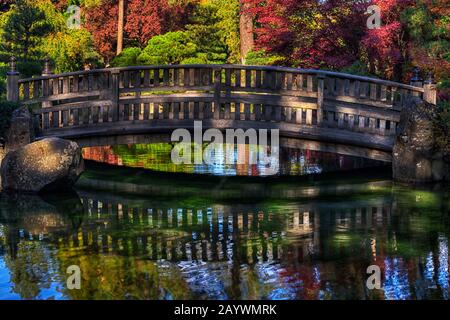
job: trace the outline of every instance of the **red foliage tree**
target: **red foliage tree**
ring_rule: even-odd
[[[373,4],[378,5],[381,10],[381,27],[378,29],[371,29],[367,31],[361,42],[362,48],[370,73],[378,75],[384,78],[390,79],[401,80],[402,70],[402,65],[407,59],[407,39],[404,27],[400,21],[400,16],[402,11],[411,4],[411,0],[374,0]]]
[[[180,5],[169,5],[168,0],[127,0],[126,5],[125,24],[124,28],[125,32],[125,46],[132,46],[145,47],[149,39],[156,35],[180,28],[186,18],[189,7]],[[103,0],[100,6],[84,8],[84,25],[93,35],[95,43],[100,54],[104,57],[106,61],[110,61],[115,55],[115,51],[117,43],[118,0]]]
[[[250,5],[248,11],[253,16],[256,22],[256,46],[269,52],[283,55],[288,58],[288,63],[295,66],[310,68],[326,68],[339,69],[349,64],[358,57],[358,43],[363,34],[365,25],[364,15],[365,7],[353,0],[331,0],[324,2],[313,0],[242,0]]]

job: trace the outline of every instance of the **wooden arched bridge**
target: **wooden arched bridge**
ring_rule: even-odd
[[[47,65],[42,76],[22,80],[13,65],[8,75],[8,99],[33,106],[38,139],[49,137],[59,137],[77,141],[82,146],[93,146],[150,142],[156,139],[169,139],[171,131],[178,128],[193,129],[194,120],[201,120],[204,128],[279,129],[282,145],[370,158],[389,162],[401,111],[408,96],[412,94],[435,104],[435,89],[431,84],[417,86],[334,72],[278,67],[245,66],[237,65],[177,65],[112,68],[60,74],[51,74]]]

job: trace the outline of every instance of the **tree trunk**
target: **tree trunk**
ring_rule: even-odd
[[[249,4],[241,2],[240,26],[241,55],[242,63],[245,63],[245,59],[248,53],[253,50],[254,46],[253,20],[251,16],[244,11],[249,8]]]
[[[124,24],[124,17],[125,5],[124,0],[119,0],[119,4],[118,27],[117,46],[117,55],[119,55],[123,50],[123,44]]]

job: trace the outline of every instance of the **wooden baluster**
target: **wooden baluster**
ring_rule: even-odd
[[[363,98],[367,98],[368,83],[366,82],[361,82],[360,85],[360,93],[359,97]]]
[[[380,95],[380,99],[382,102],[386,102],[387,100],[387,87],[383,85],[381,87]]]
[[[298,124],[302,124],[303,120],[303,109],[301,108],[296,108],[296,123]]]
[[[78,93],[79,91],[79,77],[78,75],[74,75],[73,78],[73,83],[72,90],[74,93]]]
[[[236,103],[235,106],[235,120],[240,120],[241,116],[241,105],[240,103]]]
[[[344,88],[343,95],[347,96],[349,95],[350,87],[350,81],[349,79],[345,79],[344,82]]]
[[[79,124],[79,110],[75,108],[71,110],[73,121],[73,126],[78,126]]]
[[[159,87],[160,85],[160,70],[158,69],[154,69],[154,85],[155,87]],[[185,80],[185,86],[189,86],[189,79],[190,78],[188,78],[187,83],[186,85],[186,79]],[[189,73],[188,71],[187,73],[185,68],[185,79],[186,77],[186,75],[189,77]]]
[[[221,101],[222,81],[222,69],[219,69],[214,71],[214,114],[213,118],[216,119],[216,120],[220,118]]]
[[[393,106],[395,106],[397,98],[397,87],[391,87],[390,104]]]
[[[40,90],[39,86],[40,82],[38,81],[33,81],[33,99],[39,99],[40,95]]]
[[[133,109],[133,120],[139,120],[141,104],[139,103],[135,103],[132,105]]]
[[[311,125],[313,124],[312,115],[312,109],[306,109],[306,125]]]
[[[380,123],[379,132],[383,135],[385,135],[386,131],[386,120],[382,119],[380,119]]]
[[[271,121],[272,119],[272,106],[264,104],[263,106],[264,110],[264,120],[267,121]]]
[[[286,90],[290,91],[293,90],[293,74],[289,72],[289,73],[286,74]]]
[[[173,119],[178,120],[183,120],[184,118],[184,103],[182,102],[173,102],[172,104],[171,111],[173,114]]]
[[[63,77],[63,93],[65,94],[70,93],[69,86],[69,79],[70,81],[69,77]]]
[[[45,112],[44,114],[43,112],[43,126],[44,130],[49,129],[50,125],[49,112]]]
[[[391,135],[396,135],[397,127],[397,122],[391,121],[390,124],[390,130],[389,130]]]
[[[49,79],[44,79],[42,82],[42,96],[45,98],[49,96],[50,95],[49,90]]]
[[[149,120],[150,116],[150,104],[148,103],[144,103],[144,111],[143,120]]]
[[[345,88],[345,83],[344,79],[342,79],[338,78],[337,81],[337,95],[340,96],[344,96]]]
[[[353,130],[354,129],[355,121],[355,115],[353,114],[349,114],[348,117],[348,126],[350,130]]]
[[[359,116],[358,119],[358,125],[359,131],[365,131],[365,117],[361,116]]]
[[[23,86],[24,94],[24,99],[25,101],[30,99],[30,91],[29,82],[25,82]]]
[[[264,87],[262,85],[262,71],[260,70],[256,70],[255,81],[255,88],[260,88]]]
[[[55,128],[59,128],[60,121],[59,116],[59,111],[53,111],[52,114],[52,127]]]
[[[247,89],[251,89],[252,87],[252,70],[248,69],[246,70],[245,71],[245,88]]]
[[[292,122],[292,109],[291,107],[287,107],[285,111],[286,111],[285,121],[288,122]]]
[[[356,96],[355,91],[356,87],[355,89],[356,81],[352,80],[349,83],[349,87],[348,94],[349,96],[354,97]]]
[[[163,71],[163,78],[164,86],[170,86],[170,75],[168,67],[167,69],[166,67]]]
[[[153,113],[152,113],[154,121],[155,120],[159,119],[159,104],[157,103],[152,103],[152,107]]]
[[[112,71],[111,74],[111,86],[109,100],[110,100],[112,104],[110,109],[111,115],[112,122],[119,121],[120,107],[119,109],[120,95],[120,71]]]
[[[304,80],[306,75],[300,74],[298,78],[297,77],[297,82],[298,90],[304,91],[305,90],[305,86],[304,82],[305,82]]]
[[[370,99],[373,100],[377,100],[378,93],[377,92],[378,88],[377,84],[373,83],[371,83],[370,86]]]
[[[226,91],[228,92],[230,91],[231,83],[231,69],[225,69],[225,83]]]
[[[319,74],[318,78],[317,107],[317,125],[322,125],[323,119],[323,113],[324,97],[324,93],[325,77]]]
[[[308,75],[307,78],[307,91],[309,92],[313,92],[313,84],[314,84],[313,82],[314,80],[312,75]]]
[[[91,72],[88,76],[88,86],[87,90],[90,91],[96,90],[97,88],[97,82],[96,80],[98,79],[94,79],[94,76]]]
[[[274,109],[275,113],[275,121],[277,122],[281,122],[282,120],[282,110],[283,112],[282,108],[284,107],[280,106],[275,106],[273,107],[275,110]]]
[[[169,119],[170,105],[171,104],[166,102],[164,103],[163,104],[163,110],[162,119]],[[192,116],[190,113],[190,119],[194,119],[194,107],[192,104]]]
[[[369,129],[371,132],[375,132],[376,128],[376,119],[371,117],[369,119]]]
[[[262,105],[260,104],[253,104],[253,106],[255,117],[255,121],[261,121],[262,119]]]
[[[239,69],[235,69],[235,86],[236,88],[240,88],[241,86],[241,70]]]
[[[343,127],[344,129],[344,116],[345,114],[341,112],[339,112],[338,115],[338,128],[342,129]]]
[[[250,111],[250,107],[251,105],[247,103],[245,104],[244,105],[244,120],[250,121],[251,119]]]
[[[146,69],[148,70],[144,70],[144,78],[143,87],[148,88],[150,87],[150,70]]]

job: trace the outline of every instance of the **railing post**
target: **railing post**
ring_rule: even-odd
[[[433,78],[431,73],[429,73],[427,79],[424,83],[423,89],[424,88],[423,100],[431,104],[436,105],[437,103],[437,93],[436,86],[433,82]]]
[[[115,70],[111,71],[111,94],[110,99],[112,103],[113,113],[113,122],[116,122],[120,120],[119,114],[120,110],[119,106],[120,100],[119,102],[120,94],[119,81],[120,71],[118,70]]]
[[[418,87],[422,87],[423,85],[423,80],[420,76],[420,70],[418,67],[414,67],[413,70],[413,76],[410,80],[410,85],[413,86]]]
[[[51,69],[50,59],[48,58],[47,57],[44,61],[44,67],[42,72],[42,76],[49,76],[53,74],[53,73]],[[47,80],[43,80],[42,87],[43,91],[43,95],[44,99],[48,94],[50,89],[50,84],[48,78]],[[47,108],[52,107],[53,103],[50,101],[43,101],[42,104],[42,108]],[[52,81],[56,81],[58,80],[54,80]]]
[[[7,74],[7,100],[13,102],[18,102],[19,100],[19,83],[18,85],[19,77],[19,73],[17,70],[17,61],[15,57],[11,57],[9,65],[10,66],[10,70]]]
[[[324,83],[325,77],[326,76],[318,74],[320,75],[317,75],[318,82],[317,97],[317,125],[322,125],[323,119],[323,113],[324,93]]]
[[[222,68],[220,68],[214,70],[214,119],[218,119],[220,118],[221,98],[221,80],[222,82],[221,76],[222,72]]]

